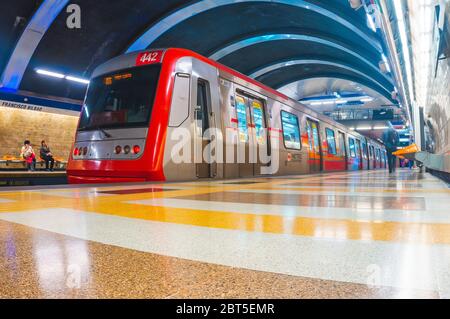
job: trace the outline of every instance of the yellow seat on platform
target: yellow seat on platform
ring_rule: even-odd
[[[392,153],[393,155],[398,156],[409,154],[411,154],[419,152],[419,149],[416,144],[413,144],[409,146],[397,151]]]
[[[23,160],[23,159],[10,155],[4,155],[1,159],[5,161],[18,161]]]

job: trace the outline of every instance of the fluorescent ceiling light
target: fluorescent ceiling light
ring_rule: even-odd
[[[364,98],[359,101],[363,102],[372,102],[373,100],[373,98],[369,97],[368,98]]]
[[[67,76],[64,74],[46,70],[44,69],[36,69],[36,73],[47,76],[61,79],[65,79],[71,81],[84,84],[89,84],[90,82],[89,80],[81,78],[68,75]]]
[[[367,16],[368,25],[373,32],[376,32],[377,31],[376,26],[372,17],[372,15],[371,17],[368,13]]]
[[[62,79],[63,78],[66,76],[63,74],[50,71],[42,69],[38,69],[35,71],[39,74],[48,76]]]
[[[309,105],[316,106],[324,104],[321,102],[313,102]]]
[[[389,62],[385,54],[383,52],[382,57],[382,59],[385,63],[386,64],[387,72],[391,73],[391,70]]]
[[[404,13],[401,0],[394,0],[394,7],[397,19],[400,37],[401,42],[402,46],[402,52],[404,57],[405,63],[404,63],[406,70],[407,80],[410,98],[410,102],[414,100],[413,86],[412,77],[412,69],[411,60],[409,52],[409,43],[408,38],[406,32],[406,23],[404,19]]]
[[[436,37],[439,37],[439,32],[436,28],[439,21],[436,8],[440,5],[440,13],[443,15],[447,14],[445,7],[445,0],[410,0],[408,3],[408,10],[410,17],[410,25],[409,23],[411,38],[410,43],[412,50],[411,60],[414,72],[413,80],[415,87],[416,100],[417,104],[422,106],[426,109],[430,102],[429,97],[432,89],[430,79],[434,74],[437,52],[439,48],[439,42]]]
[[[387,129],[390,127],[386,126],[376,126],[372,129],[377,130],[382,130]]]
[[[84,84],[88,84],[91,82],[88,80],[76,77],[70,76],[66,76],[65,78],[70,81],[72,81]]]
[[[410,141],[410,139],[408,138],[400,138],[399,141],[403,143],[411,142]]]
[[[322,103],[325,105],[328,105],[335,104],[335,101],[327,101]]]
[[[358,127],[357,130],[370,130],[373,128],[369,127]]]
[[[337,103],[340,104],[345,104],[349,102],[346,100],[338,100]]]

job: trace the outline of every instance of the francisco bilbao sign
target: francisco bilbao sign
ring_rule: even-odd
[[[79,116],[79,112],[75,111],[52,107],[43,106],[31,104],[12,101],[2,100],[0,100],[0,108],[19,109],[19,110],[30,111],[49,113],[60,114],[66,115]]]

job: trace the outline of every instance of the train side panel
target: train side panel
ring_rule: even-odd
[[[171,49],[165,50],[151,116],[147,127],[122,129],[94,130],[87,133],[77,132],[76,147],[88,147],[93,155],[69,159],[68,176],[71,183],[93,183],[159,181],[181,181],[201,179],[230,179],[266,175],[290,175],[349,170],[353,171],[386,168],[386,158],[384,146],[338,124],[308,108],[277,93],[236,72],[186,50]],[[141,152],[139,156],[110,155],[117,143],[139,145]],[[121,71],[134,65],[137,54],[120,57],[106,66]],[[271,156],[271,162],[264,161]],[[109,135],[115,138],[104,138]],[[277,168],[271,171],[269,167]]]

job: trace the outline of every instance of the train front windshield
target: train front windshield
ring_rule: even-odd
[[[144,127],[149,124],[160,73],[161,65],[152,65],[150,66],[128,69],[104,75],[93,79],[90,84],[84,108],[80,119],[79,130],[83,131],[108,128]]]

